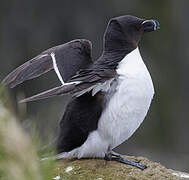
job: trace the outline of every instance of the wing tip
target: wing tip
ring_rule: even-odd
[[[5,79],[3,79],[0,83],[1,85],[6,86],[7,84]]]
[[[25,99],[18,101],[19,104],[26,103]]]
[[[75,86],[76,85],[80,83],[78,80],[77,82],[73,82],[67,83],[64,85],[59,86],[48,90],[33,96],[27,98],[19,101],[19,103],[26,103],[28,102],[40,100],[49,98],[59,95],[67,94],[73,90]]]
[[[11,80],[10,79],[10,74],[8,74],[1,82],[1,84],[6,85],[8,85],[9,84]],[[11,77],[11,79],[12,79],[12,78]]]
[[[43,98],[37,96],[39,95],[36,95],[29,97],[21,100],[17,102],[20,104],[26,103],[39,100],[48,98],[49,97]]]
[[[10,88],[14,88],[15,86],[10,84],[12,83],[12,79],[10,80],[9,81],[8,77],[5,77],[0,83],[0,84],[4,86],[8,86]]]
[[[15,87],[19,84],[23,82],[18,83],[17,81],[17,83],[15,82],[14,81],[11,77],[10,81],[8,78],[4,78],[0,83],[1,85],[6,86],[10,88],[14,88]]]

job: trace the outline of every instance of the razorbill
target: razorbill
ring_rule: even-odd
[[[62,85],[21,101],[22,102],[27,102],[51,97],[57,95],[72,94],[72,99],[68,105],[61,121],[59,133],[57,140],[57,159],[66,158],[103,158],[107,160],[112,160],[135,166],[141,169],[147,168],[146,166],[137,162],[130,161],[111,151],[130,137],[140,125],[144,119],[150,106],[154,93],[154,89],[151,77],[143,61],[138,48],[138,44],[144,33],[155,31],[160,28],[158,21],[154,20],[147,20],[128,15],[112,18],[109,22],[104,35],[102,55],[95,61],[92,61],[91,54],[92,45],[90,41],[82,39],[75,40],[52,48],[45,51],[36,57],[22,65],[12,72],[3,80],[3,84],[8,85],[12,88],[25,81],[39,76],[53,69],[56,73]]]

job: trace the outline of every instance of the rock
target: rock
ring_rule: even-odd
[[[162,180],[166,179],[171,180],[189,179],[189,174],[176,171],[169,169],[166,168],[159,163],[153,162],[145,158],[141,157],[133,157],[125,156],[127,159],[139,162],[143,164],[147,165],[147,169],[143,170],[143,171],[135,167],[130,166],[116,162],[101,160],[103,159],[91,159],[69,160],[60,160],[57,162],[56,175],[53,179],[59,180],[57,179],[64,180],[119,180],[148,180],[146,179],[155,180]]]

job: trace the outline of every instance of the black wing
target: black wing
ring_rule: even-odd
[[[107,66],[100,65],[96,65],[98,64],[98,61],[94,62],[96,63],[90,64],[92,65],[88,68],[80,70],[77,74],[72,77],[69,81],[61,86],[51,89],[31,97],[25,99],[20,102],[25,102],[34,101],[51,97],[58,95],[71,94],[75,96],[79,96],[91,90],[97,85],[100,83],[102,84],[108,80],[113,79],[116,77],[116,73],[115,69],[110,69],[105,67]]]
[[[101,57],[94,63],[92,62],[91,57],[91,43],[86,40],[76,40],[50,49],[40,54],[40,55],[19,67],[14,71],[7,76],[3,81],[3,83],[12,87],[16,86],[26,80],[31,79],[40,75],[50,70],[54,67],[55,71],[59,78],[62,83],[62,85],[33,96],[25,99],[20,102],[25,102],[34,101],[51,97],[58,95],[63,95],[68,93],[75,96],[79,96],[89,91],[94,88],[97,84],[102,83],[108,80],[115,78],[116,74],[115,69],[107,68],[105,64],[101,62],[106,62],[106,60],[100,62]],[[66,83],[62,82],[65,81]]]
[[[22,65],[6,76],[2,82],[5,85],[7,85],[12,88],[25,81],[28,80],[35,78],[51,70],[54,68],[59,78],[63,78],[61,79],[66,82],[73,76],[81,69],[88,67],[92,62],[91,57],[91,42],[87,40],[81,39],[77,39],[79,40],[74,40],[65,44],[60,45],[49,49],[43,52],[34,58],[27,62]],[[53,62],[53,58],[54,56],[56,62],[54,64]]]
[[[58,95],[71,94],[75,96],[79,96],[88,92],[94,88],[94,87],[100,83],[103,83],[108,80],[115,78],[116,74],[116,71],[112,70],[99,69],[98,71],[96,70],[90,69],[92,70],[85,70],[87,71],[84,73],[82,73],[84,70],[82,72],[77,75],[73,77],[70,81],[70,82],[64,84],[64,85],[56,87],[52,89],[45,91],[41,93],[25,99],[19,102],[22,103],[44,99]]]
[[[64,152],[68,152],[82,145],[86,140],[90,132],[96,130],[98,125],[98,121],[101,115],[102,111],[102,98],[98,98],[97,96],[93,96],[89,93],[87,93],[77,98],[74,98],[68,105],[65,112],[63,117],[60,123],[60,126],[59,135],[57,139],[57,152],[59,153]]]

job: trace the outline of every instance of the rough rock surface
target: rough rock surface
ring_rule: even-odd
[[[146,179],[155,180],[164,180],[164,179],[168,180],[189,179],[189,174],[176,171],[169,169],[166,168],[159,163],[153,162],[145,158],[141,157],[132,157],[124,156],[128,159],[140,162],[141,163],[147,165],[148,168],[144,170],[143,171],[137,168],[116,162],[108,161],[109,162],[99,159],[93,159],[71,160],[59,160],[57,163],[56,174],[54,178],[52,179],[59,180],[114,180],[148,180]]]

